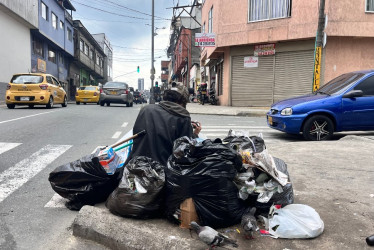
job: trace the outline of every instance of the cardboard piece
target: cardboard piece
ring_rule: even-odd
[[[180,208],[181,212],[180,219],[181,223],[180,224],[180,228],[184,228],[189,229],[190,227],[190,223],[193,221],[199,223],[198,219],[198,215],[197,215],[194,203],[192,199],[193,198],[189,198],[180,204]]]

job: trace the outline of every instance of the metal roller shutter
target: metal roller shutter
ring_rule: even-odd
[[[259,62],[257,68],[244,68],[244,56],[232,56],[232,106],[269,106],[272,104],[274,75],[273,69],[274,65],[274,56],[269,56],[259,57]]]
[[[301,95],[307,94],[312,92],[313,73],[314,67],[314,50],[308,50],[304,51],[285,52],[276,53],[275,58],[275,71],[274,94],[274,102],[288,98]]]

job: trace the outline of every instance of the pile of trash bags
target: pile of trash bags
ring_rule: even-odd
[[[216,140],[182,137],[174,142],[173,152],[165,166],[149,158],[141,156],[132,158],[125,166],[122,165],[109,173],[100,164],[99,151],[73,162],[60,166],[50,173],[49,180],[53,189],[63,197],[69,200],[67,207],[74,210],[78,210],[84,205],[93,205],[104,201],[107,208],[114,214],[122,216],[142,219],[165,216],[172,222],[180,223],[180,205],[187,199],[192,198],[200,224],[218,228],[226,227],[240,223],[243,215],[249,212],[251,208],[256,207],[256,214],[268,214],[272,204],[288,205],[294,202],[292,183],[285,162],[270,155],[261,136],[249,136],[240,132],[230,131],[226,138]]]

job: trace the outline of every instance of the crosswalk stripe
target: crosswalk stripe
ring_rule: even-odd
[[[22,144],[20,143],[8,143],[0,142],[0,154],[1,154],[18,146]]]
[[[124,122],[121,127],[126,127],[128,124],[128,122]]]
[[[48,145],[33,154],[28,158],[21,161],[12,167],[0,174],[0,203],[8,196],[24,184],[31,178],[37,174],[58,157],[68,150],[72,145]]]
[[[53,197],[51,199],[44,207],[55,208],[65,208],[65,204],[68,200],[60,196],[59,194],[55,193]]]

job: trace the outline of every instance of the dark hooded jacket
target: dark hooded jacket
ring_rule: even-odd
[[[133,148],[130,154],[128,161],[135,156],[147,156],[157,161],[166,166],[167,160],[172,153],[173,143],[177,138],[184,136],[193,137],[193,133],[190,115],[188,111],[180,105],[176,103],[168,101],[162,101],[158,104],[150,105],[146,106],[140,111],[133,128],[133,133],[135,134],[143,130],[146,130],[147,134],[135,139],[134,140]]]

